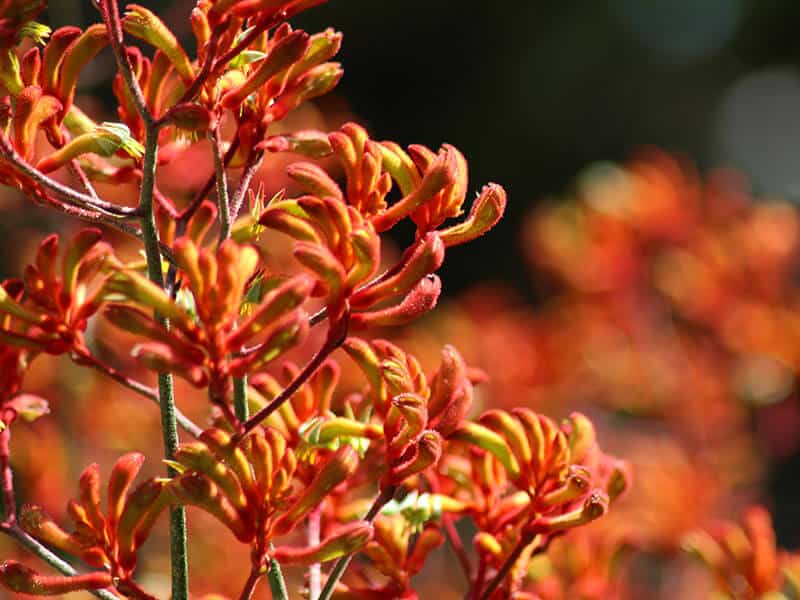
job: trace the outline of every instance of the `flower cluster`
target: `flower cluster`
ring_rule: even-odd
[[[335,61],[343,35],[330,29],[313,35],[291,26],[287,20],[320,0],[198,0],[189,17],[195,48],[189,51],[159,16],[133,3],[121,13],[116,0],[99,0],[100,22],[87,28],[64,27],[53,32],[33,21],[45,3],[0,1],[0,181],[38,202],[92,223],[60,248],[57,234],[46,238],[20,281],[8,280],[0,288],[0,395],[5,424],[46,414],[47,403],[24,390],[23,376],[34,358],[63,355],[159,404],[167,473],[133,486],[145,456],[135,451],[118,460],[111,471],[104,510],[97,463],[80,475],[80,496],[66,507],[75,528],[67,532],[43,506],[26,505],[17,516],[7,429],[0,439],[4,520],[0,529],[61,571],[60,577],[42,574],[13,559],[0,565],[0,583],[16,592],[39,595],[87,590],[103,597],[153,598],[139,553],[163,515],[169,514],[172,598],[188,599],[185,507],[193,517],[219,522],[249,554],[250,572],[239,597],[249,600],[262,576],[268,578],[275,598],[286,598],[279,564],[308,565],[307,595],[314,598],[418,597],[411,580],[444,540],[463,550],[452,520],[467,516],[479,529],[474,542],[480,565],[465,572],[475,599],[515,595],[532,556],[545,552],[551,540],[602,516],[630,482],[626,464],[600,451],[590,419],[577,413],[561,424],[528,409],[486,411],[473,421],[475,388],[486,380],[452,345],[443,346],[438,368],[428,374],[416,356],[386,339],[392,328],[412,324],[435,308],[443,285],[436,273],[452,248],[485,234],[503,217],[507,195],[496,183],[483,187],[464,216],[469,184],[466,158],[450,144],[438,149],[373,140],[363,127],[349,122],[333,130],[275,128],[308,101],[333,90],[344,72]],[[80,73],[107,47],[119,68],[112,86],[118,122],[96,122],[75,104]],[[191,197],[166,193],[158,171],[188,154],[204,152],[215,167]],[[253,184],[260,170],[281,155],[289,159],[287,188],[270,197]],[[404,222],[414,227],[413,239],[396,254],[386,233]],[[93,570],[81,575],[47,548],[81,560]],[[141,242],[145,259],[114,238],[111,229]],[[185,400],[205,396],[202,412]],[[157,388],[137,379],[157,375]],[[344,573],[356,553],[365,559]],[[199,426],[181,408],[205,420]]]

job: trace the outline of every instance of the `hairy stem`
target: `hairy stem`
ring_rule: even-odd
[[[271,558],[268,574],[267,576],[270,587],[273,600],[289,600],[289,597],[286,584],[279,564],[277,560]],[[270,543],[270,548],[272,551],[272,546]]]
[[[17,518],[16,511],[16,503],[14,491],[13,474],[10,463],[10,427],[4,419],[3,424],[5,428],[0,433],[0,468],[2,472],[0,475],[2,482],[3,522],[3,526],[15,526]]]
[[[326,583],[317,600],[330,600],[336,586],[353,558],[353,553],[342,557],[336,563],[328,576]],[[392,500],[397,490],[396,485],[382,490],[375,499],[372,505],[362,520],[372,523],[385,505]]]
[[[230,212],[232,222],[237,219],[242,207],[246,193],[250,186],[252,179],[259,169],[263,160],[264,152],[257,152],[249,157],[238,186],[231,200]]]
[[[231,229],[231,214],[227,179],[221,145],[222,143],[220,129],[218,125],[211,133],[211,142],[215,168],[217,196],[220,226],[219,239],[220,243],[229,238]]]
[[[105,364],[87,350],[86,349],[76,350],[77,362],[83,365],[87,365],[121,384],[126,387],[159,404],[160,403],[158,390],[144,384],[127,376],[109,365]],[[188,433],[197,439],[203,430],[184,414],[176,407],[175,412],[177,424]]]
[[[164,279],[158,242],[158,235],[153,210],[153,196],[158,147],[158,131],[157,127],[147,126],[142,183],[139,206],[142,216],[142,230],[147,261],[148,275],[152,282],[163,288]],[[188,600],[187,538],[185,509],[181,506],[170,507],[170,534],[172,589],[172,600]],[[166,458],[172,459],[179,443],[174,395],[173,378],[170,373],[159,373],[158,378],[158,393],[161,412],[162,431]],[[164,318],[156,313],[155,318],[166,328],[170,325]],[[173,476],[178,475],[168,466],[168,475]]]
[[[244,423],[249,418],[249,411],[247,391],[247,387],[248,385],[246,376],[233,378],[233,402],[235,415],[240,422]]]

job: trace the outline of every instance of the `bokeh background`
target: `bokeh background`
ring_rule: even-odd
[[[445,141],[457,146],[469,160],[473,190],[489,180],[504,184],[510,196],[506,217],[490,235],[450,253],[441,273],[446,295],[441,315],[404,334],[407,343],[424,355],[434,340],[466,346],[465,354],[498,381],[483,400],[486,405],[526,404],[561,415],[577,407],[589,411],[610,434],[624,432],[617,450],[665,457],[660,480],[643,477],[651,495],[669,495],[664,487],[685,485],[689,493],[669,496],[675,512],[708,499],[708,513],[733,518],[748,502],[763,501],[775,519],[779,544],[789,548],[800,546],[800,414],[796,384],[798,344],[800,218],[794,203],[800,199],[800,4],[794,0],[657,0],[466,2],[419,0],[363,3],[334,0],[295,19],[310,32],[330,26],[345,32],[340,58],[346,74],[336,92],[317,103],[320,114],[361,121],[375,138],[437,147]],[[107,85],[114,72],[111,56],[104,52],[81,79],[82,94],[111,104]],[[2,237],[14,244],[16,230],[52,230],[53,217],[28,209],[3,213]],[[58,0],[48,9],[51,25],[92,23],[97,17],[88,0]],[[141,0],[187,41],[190,0]],[[16,275],[23,258],[7,244],[0,261],[1,276]],[[663,524],[659,534],[675,545],[683,532]],[[578,272],[582,269],[597,276],[591,281]],[[688,251],[697,261],[680,262]]]

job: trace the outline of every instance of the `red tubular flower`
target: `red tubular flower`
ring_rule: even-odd
[[[231,436],[219,429],[205,430],[199,442],[181,445],[175,456],[174,466],[181,474],[170,482],[168,488],[175,502],[197,506],[210,513],[228,527],[239,540],[250,545],[253,566],[265,563],[271,539],[289,533],[336,487],[350,477],[358,467],[358,455],[351,446],[345,445],[322,460],[305,487],[300,489],[293,483],[298,475],[298,459],[284,437],[273,428],[256,428],[237,446],[231,445]],[[314,551],[335,553],[354,540],[344,539]],[[284,548],[283,554],[292,552]]]
[[[732,595],[737,594],[744,598],[763,598],[789,590],[793,593],[799,592],[796,578],[789,575],[796,567],[798,556],[778,552],[776,545],[776,539],[769,513],[762,506],[753,506],[744,513],[742,525],[727,522],[719,523],[709,531],[696,531],[686,536],[683,543],[685,549],[703,562],[714,578],[715,587],[720,594]]]
[[[550,540],[575,527],[589,523],[606,513],[610,505],[629,485],[629,471],[624,463],[601,452],[597,446],[593,424],[584,416],[576,412],[559,427],[551,420],[528,409],[516,409],[511,412],[492,410],[480,415],[480,423],[462,422],[449,437],[454,443],[465,442],[482,451],[470,455],[471,466],[467,468],[449,456],[443,459],[444,472],[456,468],[450,476],[456,481],[466,478],[473,483],[463,489],[464,495],[471,499],[472,513],[479,530],[474,540],[481,561],[498,569],[510,558],[515,561],[516,568],[524,570],[531,549],[546,547]],[[448,492],[460,499],[457,488]],[[520,581],[512,579],[516,590]]]
[[[246,319],[240,317],[246,291],[259,275],[259,254],[254,248],[227,240],[215,252],[198,246],[187,236],[174,241],[174,252],[191,298],[189,306],[176,303],[162,290],[134,271],[118,270],[108,283],[107,290],[122,294],[129,304],[116,303],[104,312],[107,318],[123,329],[149,337],[152,341],[138,345],[134,352],[143,362],[155,370],[175,372],[200,388],[209,383],[212,400],[223,406],[227,405],[229,376],[244,374],[262,367],[302,340],[308,328],[308,317],[301,307],[311,291],[311,283],[307,278],[300,276],[285,280],[273,280],[275,286],[254,305]],[[168,330],[135,305],[147,307],[170,319],[173,329]],[[243,344],[260,341],[253,352],[238,356]],[[201,228],[198,233],[201,237],[205,232]]]
[[[110,246],[101,240],[101,232],[96,229],[84,229],[75,236],[60,258],[58,253],[59,239],[55,234],[48,237],[40,244],[35,263],[26,268],[24,276],[24,294],[15,299],[4,291],[0,291],[0,314],[7,315],[5,329],[7,335],[31,347],[53,354],[59,354],[72,350],[80,353],[86,351],[83,334],[87,327],[88,319],[100,309],[105,299],[105,268],[115,260]],[[17,323],[24,324],[25,332],[15,329]]]
[[[147,538],[160,513],[168,504],[169,498],[163,492],[165,480],[147,480],[131,491],[132,485],[144,461],[144,456],[138,453],[131,453],[120,458],[114,465],[108,483],[106,511],[102,511],[99,468],[95,463],[86,468],[80,478],[80,497],[68,503],[67,511],[75,525],[75,531],[70,533],[61,528],[41,507],[26,504],[19,518],[20,526],[28,533],[45,544],[78,557],[91,566],[100,570],[87,575],[74,578],[42,578],[20,566],[12,566],[4,570],[0,582],[12,589],[23,591],[19,586],[41,590],[27,593],[62,593],[79,589],[95,589],[113,584],[122,593],[140,589],[132,579],[137,563],[137,551]]]

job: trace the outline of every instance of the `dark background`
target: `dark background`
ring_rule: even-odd
[[[337,91],[375,138],[435,146],[448,141],[463,151],[470,165],[472,194],[489,180],[504,184],[509,193],[508,214],[493,234],[451,254],[442,274],[448,293],[456,294],[477,281],[506,280],[527,294],[536,291],[518,254],[518,224],[534,203],[563,192],[581,169],[596,161],[623,161],[640,146],[651,145],[687,156],[703,170],[720,165],[736,166],[749,176],[757,193],[800,198],[800,80],[798,73],[800,4],[797,0],[560,0],[461,2],[450,0],[332,1],[296,19],[297,24],[314,32],[329,25],[345,33],[340,59],[347,72]],[[800,546],[800,523],[795,519],[799,457],[775,466],[770,479],[782,543]],[[158,13],[185,38],[190,38],[185,17],[194,0],[138,0]],[[97,19],[86,0],[51,0],[50,16],[53,26]],[[108,56],[82,84],[89,91],[100,93],[114,69]]]

